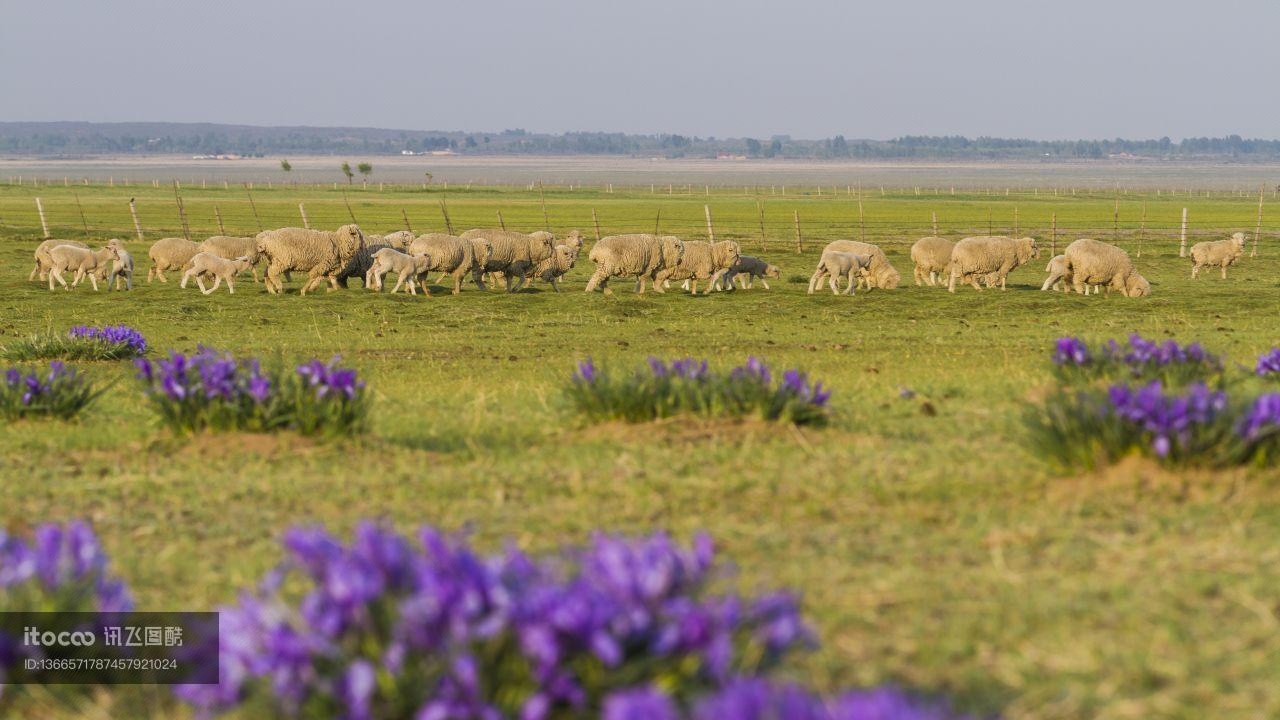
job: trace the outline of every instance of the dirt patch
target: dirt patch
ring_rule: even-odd
[[[1111,465],[1086,474],[1051,480],[1048,487],[1049,500],[1071,502],[1102,494],[1114,493],[1156,496],[1181,500],[1200,500],[1212,497],[1220,498],[1234,493],[1238,484],[1245,476],[1245,470],[1217,470],[1169,468],[1150,458],[1131,454]]]
[[[201,433],[181,440],[180,447],[181,452],[199,457],[228,457],[252,455],[268,458],[310,452],[318,446],[315,440],[292,433],[254,433],[225,432],[221,433]],[[168,446],[172,440],[161,441],[161,447]]]

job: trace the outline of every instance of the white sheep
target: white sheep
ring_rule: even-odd
[[[1243,255],[1245,243],[1245,234],[1237,231],[1229,239],[1214,241],[1206,241],[1194,244],[1190,249],[1190,256],[1193,260],[1192,279],[1197,278],[1200,269],[1206,267],[1221,267],[1221,278],[1226,280],[1228,267],[1236,263]]]
[[[234,278],[241,272],[248,270],[252,267],[251,258],[244,256],[229,260],[209,252],[201,252],[193,257],[181,280],[180,287],[185,288],[190,278],[194,277],[203,295],[209,295],[216,291],[223,281],[227,282],[229,294],[234,294]],[[211,277],[215,280],[212,287],[206,289],[203,279],[207,277]]]
[[[388,247],[379,250],[374,254],[371,272],[377,287],[381,289],[383,277],[389,272],[395,272],[398,276],[397,282],[391,291],[394,295],[407,281],[407,288],[410,294],[416,295],[417,280],[421,275],[424,293],[430,295],[424,278],[431,270],[432,259],[427,253],[409,254]]]
[[[930,286],[936,286],[940,276],[946,275],[955,243],[944,238],[931,236],[922,238],[914,243],[910,252],[910,256],[914,264],[913,272],[915,284],[919,286],[926,282]]]
[[[990,288],[998,280],[1002,290],[1006,288],[1007,273],[1039,256],[1039,251],[1034,238],[1027,237],[1015,239],[1001,236],[978,236],[961,239],[954,247],[950,264],[948,290],[954,294],[957,279],[971,284],[978,291],[983,290],[978,284],[978,279],[986,279]]]
[[[35,266],[29,277],[29,281],[35,280],[38,274],[40,281],[47,280],[48,272],[52,265],[52,260],[48,252],[59,245],[68,245],[81,248],[88,248],[87,244],[78,241],[50,239],[40,243],[34,251]]]
[[[260,258],[255,237],[219,236],[211,236],[199,244],[200,252],[209,253],[221,258],[229,260],[245,257],[249,258],[251,265],[252,276],[255,283],[261,282],[257,268]]]
[[[101,278],[108,281],[108,289],[113,284],[116,291],[121,290],[122,283],[125,290],[132,291],[132,279],[134,271],[134,262],[132,256],[127,250],[123,241],[117,238],[113,238],[107,242],[107,247],[114,249],[114,258],[108,274],[106,266],[101,266]]]
[[[870,256],[831,250],[827,250],[822,253],[815,272],[810,281],[808,294],[813,294],[819,282],[825,277],[833,294],[839,294],[838,279],[842,277],[847,278],[847,287],[844,294],[853,295],[857,284],[857,275],[868,270],[871,264]]]
[[[1126,252],[1113,245],[1086,238],[1074,241],[1064,250],[1064,256],[1068,264],[1074,288],[1078,294],[1085,294],[1089,285],[1105,285],[1108,296],[1113,288],[1129,298],[1144,297],[1150,294],[1150,283],[1138,273]]]
[[[830,251],[843,252],[866,256],[870,258],[870,264],[867,269],[860,274],[858,280],[860,288],[864,286],[868,289],[892,289],[897,288],[901,280],[900,274],[889,262],[883,250],[876,245],[859,241],[845,240],[836,240],[824,247],[823,252]]]
[[[606,294],[613,293],[607,285],[612,277],[636,277],[639,281],[638,293],[643,294],[646,280],[653,280],[658,272],[677,265],[683,256],[685,243],[674,236],[661,236],[649,234],[626,234],[605,237],[595,244],[589,254],[589,258],[595,265],[595,269],[585,288],[586,292],[594,292],[598,287]],[[656,293],[664,292],[660,283],[655,281],[653,287]]]
[[[456,295],[460,293],[463,280],[467,273],[474,271],[476,260],[474,255],[477,242],[488,244],[484,239],[473,240],[442,233],[429,233],[420,236],[410,242],[406,249],[409,254],[424,254],[430,257],[429,271],[439,271],[441,280],[447,275],[452,277],[453,282],[452,293]],[[427,278],[423,277],[423,283],[426,288]],[[379,289],[381,285],[380,278],[377,282]]]
[[[739,259],[722,277],[718,286],[727,289],[732,289],[735,285],[735,281],[739,281],[743,289],[751,289],[758,278],[766,290],[771,289],[766,278],[780,278],[780,268],[757,257],[742,255]]]
[[[279,276],[290,271],[308,272],[308,279],[301,289],[301,294],[318,287],[328,279],[330,291],[339,289],[338,275],[365,247],[364,235],[357,225],[345,225],[334,231],[311,230],[293,227],[259,233],[257,237],[257,249],[268,261],[265,284],[269,292],[276,294],[284,290]]]
[[[672,266],[664,268],[657,272],[654,277],[655,286],[660,283],[664,285],[669,280],[690,280],[692,284],[692,294],[697,295],[698,280],[707,280],[706,292],[710,292],[712,286],[717,285],[723,276],[741,257],[740,246],[736,241],[722,241],[714,243],[703,241],[686,241],[684,245],[684,251],[679,262]]]
[[[48,276],[48,286],[51,291],[55,289],[55,280],[68,290],[76,286],[87,276],[91,283],[94,291],[98,291],[97,274],[95,270],[116,258],[116,250],[111,247],[105,247],[97,251],[70,245],[60,245],[49,250],[49,256],[52,262]],[[63,276],[64,271],[75,270],[73,281],[69,288]]]
[[[1072,285],[1072,279],[1070,265],[1065,256],[1060,254],[1051,258],[1046,266],[1045,272],[1049,275],[1041,287],[1041,291],[1058,290],[1067,291],[1068,286]]]
[[[170,270],[180,271],[184,270],[194,255],[201,251],[200,244],[182,238],[171,237],[161,239],[152,244],[148,252],[148,256],[151,261],[151,266],[148,271],[147,282],[151,282],[153,277],[159,279],[163,284],[168,282],[163,272]]]
[[[579,246],[564,244],[556,246],[556,251],[552,258],[539,263],[535,271],[536,277],[550,284],[556,292],[560,292],[559,283],[560,278],[575,266],[579,251]]]
[[[516,292],[524,286],[526,277],[536,265],[554,254],[555,238],[553,234],[543,231],[528,234],[511,231],[488,229],[473,229],[461,234],[463,239],[480,238],[488,240],[491,246],[491,253],[486,267],[487,271],[495,273],[503,281],[508,292]],[[517,278],[513,287],[511,277]]]

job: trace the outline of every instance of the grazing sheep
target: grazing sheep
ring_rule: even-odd
[[[1220,267],[1222,280],[1227,278],[1227,268],[1232,265],[1243,256],[1245,241],[1245,233],[1237,232],[1228,239],[1216,241],[1207,241],[1194,244],[1190,249],[1190,256],[1193,260],[1192,279],[1197,278],[1200,269],[1206,267]]]
[[[476,241],[442,233],[427,233],[411,241],[407,249],[408,253],[413,255],[426,254],[430,259],[428,270],[441,272],[440,279],[448,275],[453,279],[452,294],[460,294],[463,280],[466,274],[473,271],[476,265],[475,253]],[[428,278],[423,277],[424,289]],[[376,282],[381,287],[380,277]],[[488,242],[481,239],[477,242]]]
[[[257,238],[257,250],[266,257],[268,263],[265,284],[269,292],[276,294],[284,290],[279,276],[290,271],[308,272],[308,280],[302,285],[301,294],[318,287],[327,279],[331,290],[338,290],[338,274],[365,248],[365,238],[359,227],[353,224],[341,226],[337,231],[309,230],[295,227],[263,232]]]
[[[52,262],[48,275],[49,290],[55,290],[55,280],[68,290],[76,286],[87,276],[91,282],[94,292],[98,290],[97,269],[116,258],[116,250],[112,247],[105,247],[97,251],[70,245],[60,245],[49,250],[49,256]],[[68,287],[62,273],[68,270],[75,270],[72,284]]]
[[[183,275],[180,286],[185,289],[190,278],[194,277],[203,295],[209,295],[216,291],[223,281],[227,282],[229,294],[234,294],[234,279],[236,275],[252,268],[253,264],[250,258],[246,256],[233,259],[225,259],[211,252],[201,252],[193,257]],[[213,286],[206,289],[203,279],[207,277],[211,277],[215,280]]]
[[[1039,257],[1039,251],[1034,238],[1027,237],[1015,239],[1001,236],[976,236],[962,239],[953,247],[948,290],[954,294],[957,278],[970,284],[978,291],[983,290],[978,284],[978,279],[986,279],[990,288],[998,281],[1002,290],[1006,289],[1007,274],[1019,266]]]
[[[579,246],[562,244],[556,246],[556,251],[552,258],[539,263],[535,271],[536,277],[550,284],[556,292],[560,292],[559,281],[562,276],[575,266],[579,251]]]
[[[188,264],[193,256],[201,251],[200,244],[181,238],[171,237],[161,239],[152,244],[148,252],[151,263],[147,278],[148,283],[152,282],[153,277],[159,279],[163,284],[168,282],[163,273],[167,270],[182,271]]]
[[[463,239],[480,238],[488,240],[491,245],[491,254],[486,266],[489,272],[494,272],[504,283],[507,292],[516,292],[524,286],[526,276],[538,263],[551,257],[554,253],[554,235],[548,232],[540,231],[528,234],[511,231],[487,229],[473,229],[461,234]],[[511,277],[517,278],[513,287]]]
[[[912,245],[910,256],[915,266],[913,272],[915,284],[920,287],[925,281],[930,286],[937,286],[940,275],[945,275],[951,260],[954,243],[941,237],[924,237]]]
[[[47,280],[48,272],[52,265],[52,260],[48,252],[59,245],[68,245],[88,249],[87,244],[77,241],[50,239],[44,241],[38,245],[34,253],[35,266],[29,277],[29,281],[35,280],[38,274],[40,281]]]
[[[677,266],[684,254],[685,244],[674,236],[661,236],[650,234],[626,234],[605,237],[595,244],[589,254],[589,258],[595,265],[595,269],[586,286],[586,292],[592,292],[599,288],[606,294],[613,293],[607,285],[612,277],[637,277],[639,281],[638,292],[643,295],[646,279],[653,280],[660,271]],[[658,294],[664,292],[660,283],[655,281],[653,287]]]
[[[574,247],[576,251],[580,252],[585,243],[585,239],[580,231],[575,229],[569,231],[566,236],[564,244]]]
[[[250,258],[253,279],[256,284],[261,281],[256,267],[261,257],[257,249],[256,237],[212,236],[200,243],[200,252],[209,253],[221,258],[229,260],[245,257]]]
[[[426,253],[407,254],[393,248],[387,247],[377,251],[374,255],[371,271],[375,286],[381,289],[383,277],[389,272],[395,272],[398,276],[397,282],[391,291],[394,295],[407,282],[409,294],[416,295],[416,280],[422,275],[424,294],[430,294],[425,282],[425,277],[431,270],[432,258]]]
[[[853,295],[857,284],[856,276],[870,268],[871,260],[870,256],[830,250],[823,252],[809,286],[808,294],[813,294],[819,282],[825,277],[833,294],[839,294],[838,285],[838,278],[843,277],[847,278],[847,287],[844,294]]]
[[[110,239],[105,247],[114,249],[114,258],[109,273],[105,265],[101,267],[101,279],[108,280],[108,290],[114,283],[115,290],[119,291],[123,282],[125,290],[132,291],[132,278],[134,271],[134,262],[132,256],[127,250],[123,241],[117,238]]]
[[[1067,291],[1068,287],[1073,284],[1070,266],[1065,255],[1055,255],[1048,263],[1045,269],[1048,277],[1041,287],[1041,291],[1058,290]]]
[[[689,241],[684,243],[684,251],[679,262],[673,266],[666,267],[657,272],[654,277],[655,286],[668,280],[681,280],[686,279],[692,281],[692,294],[697,295],[698,280],[708,280],[704,294],[710,291],[712,286],[718,284],[723,276],[741,258],[740,245],[734,241],[724,241],[713,243],[702,241]]]
[[[859,287],[864,286],[868,289],[893,289],[898,287],[901,277],[897,270],[889,263],[883,250],[874,244],[849,240],[839,240],[829,243],[822,252],[831,251],[843,252],[869,256],[870,264],[866,271],[859,276]]]
[[[1144,297],[1150,294],[1150,285],[1135,269],[1127,253],[1116,246],[1090,239],[1078,239],[1067,246],[1064,252],[1074,288],[1078,294],[1085,294],[1089,285],[1105,285],[1108,296],[1113,288],[1130,298]]]
[[[727,289],[732,289],[736,280],[741,279],[741,285],[743,289],[751,289],[757,277],[767,291],[771,289],[766,278],[780,278],[780,269],[776,266],[772,265],[757,257],[743,255],[721,278],[719,285]]]

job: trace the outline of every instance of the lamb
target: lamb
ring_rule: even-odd
[[[585,288],[586,292],[592,292],[599,288],[607,295],[613,293],[607,285],[612,277],[637,277],[639,281],[638,292],[643,295],[646,279],[655,279],[657,272],[679,265],[685,250],[685,244],[675,236],[661,236],[650,234],[626,234],[605,237],[595,244],[589,254],[589,258],[595,265],[595,269]],[[661,283],[654,281],[654,291],[660,293],[664,292]]]
[[[868,289],[878,288],[887,290],[898,287],[901,277],[897,270],[889,263],[882,249],[873,244],[858,241],[846,240],[839,240],[829,243],[822,252],[831,251],[843,252],[869,256],[870,264],[866,271],[859,276],[859,287],[864,285]],[[812,283],[810,287],[816,287],[816,283]]]
[[[724,241],[713,243],[702,241],[690,241],[684,243],[684,251],[678,263],[659,270],[654,276],[655,287],[669,279],[687,279],[692,281],[692,294],[697,295],[698,280],[708,280],[707,289],[703,292],[710,292],[711,287],[719,283],[724,274],[739,261],[741,255],[739,243],[732,241]]]
[[[427,253],[407,254],[390,247],[377,250],[373,257],[373,264],[371,270],[376,286],[381,289],[383,276],[390,271],[398,274],[397,282],[391,291],[394,295],[407,280],[409,294],[416,294],[416,279],[422,275],[424,294],[430,294],[425,284],[425,275],[431,271],[432,258]]]
[[[212,236],[200,243],[200,251],[212,254],[223,259],[231,260],[242,257],[250,258],[253,279],[255,283],[260,282],[257,266],[260,259],[260,255],[257,249],[256,237],[217,236]]]
[[[475,269],[475,242],[460,237],[441,233],[429,233],[414,239],[407,248],[408,253],[414,255],[424,254],[429,256],[428,271],[439,271],[442,279],[446,274],[452,276],[453,282],[452,294],[460,294],[464,276]],[[381,288],[381,278],[376,279],[376,286]],[[425,287],[426,277],[422,279]]]
[[[115,255],[109,275],[103,265],[102,279],[109,280],[108,287],[113,283],[117,291],[121,290],[122,282],[125,290],[132,291],[132,278],[134,271],[134,262],[132,256],[126,249],[123,241],[117,238],[113,238],[107,242],[107,247],[114,249]]]
[[[1221,267],[1221,278],[1226,280],[1228,267],[1236,263],[1243,255],[1245,243],[1245,233],[1236,232],[1229,239],[1214,241],[1207,241],[1194,244],[1190,250],[1190,255],[1193,261],[1192,278],[1197,278],[1200,269],[1206,267]]]
[[[1041,291],[1058,290],[1066,291],[1069,285],[1073,285],[1070,265],[1065,256],[1060,254],[1051,258],[1045,269],[1049,276],[1041,287]]]
[[[1137,273],[1127,253],[1112,245],[1087,238],[1074,241],[1064,251],[1076,293],[1085,294],[1088,285],[1106,285],[1107,295],[1114,288],[1130,299],[1150,295],[1150,285],[1147,280]]]
[[[853,295],[857,284],[856,276],[860,273],[869,269],[871,262],[871,256],[830,250],[825,250],[822,255],[809,285],[808,294],[812,294],[823,277],[827,278],[829,287],[834,294],[839,294],[838,285],[838,278],[846,276],[848,284],[844,294]]]
[[[159,279],[163,284],[168,282],[163,273],[167,270],[182,271],[188,264],[193,256],[201,251],[200,244],[182,238],[170,237],[156,241],[149,249],[148,254],[151,264],[147,278],[148,283],[152,282],[153,277]]]
[[[266,256],[268,263],[265,284],[269,292],[276,294],[282,292],[281,274],[291,271],[308,272],[308,279],[301,289],[301,294],[318,287],[327,279],[331,290],[338,290],[338,275],[365,246],[365,237],[357,225],[343,225],[336,231],[309,230],[300,228],[284,228],[259,234],[257,238],[257,250]]]
[[[194,277],[202,293],[208,295],[216,291],[223,281],[227,282],[229,294],[234,294],[234,277],[240,273],[250,269],[254,265],[248,256],[227,260],[211,252],[200,252],[192,258],[181,280],[180,287],[185,288],[190,278]],[[211,288],[206,288],[203,281],[204,277],[211,277],[215,280]]]
[[[68,290],[76,286],[87,276],[92,284],[94,291],[98,291],[97,274],[95,270],[116,258],[116,250],[111,246],[95,251],[70,245],[60,245],[49,250],[49,256],[52,262],[48,275],[48,284],[51,291],[55,289],[55,280]],[[75,269],[73,281],[69,288],[63,276],[64,271]]]
[[[913,272],[915,284],[920,287],[925,281],[930,286],[937,286],[940,274],[945,274],[950,263],[954,243],[942,237],[931,237],[922,238],[913,244],[910,253],[911,258],[915,266]]]
[[[489,241],[492,249],[490,258],[486,265],[488,271],[496,273],[503,279],[507,292],[516,292],[524,286],[526,276],[538,263],[551,257],[554,253],[554,235],[544,231],[527,234],[512,231],[485,229],[472,229],[460,236],[465,239],[482,238]],[[513,276],[517,279],[514,287],[511,282]]]
[[[752,289],[755,279],[758,277],[766,290],[771,289],[765,278],[780,278],[780,269],[776,266],[772,265],[757,257],[744,255],[722,276],[720,285],[732,289],[736,280],[741,278],[741,285],[743,289]]]
[[[954,246],[950,265],[948,291],[954,293],[957,279],[961,279],[981,291],[978,280],[993,275],[988,281],[989,288],[998,281],[1002,290],[1006,289],[1007,274],[1019,266],[1039,257],[1039,251],[1034,238],[1027,237],[1015,239],[1001,236],[976,236],[962,239]]]
[[[35,280],[38,274],[40,281],[46,281],[49,270],[52,266],[52,260],[48,252],[59,245],[67,245],[87,249],[88,245],[78,241],[51,239],[41,242],[34,252],[35,266],[29,277],[29,281]]]
[[[556,251],[553,257],[540,263],[534,272],[537,277],[550,284],[556,292],[560,292],[559,281],[562,276],[575,266],[579,251],[578,246],[568,244],[556,245]]]

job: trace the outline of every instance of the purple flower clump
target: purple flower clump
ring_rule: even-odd
[[[358,379],[356,371],[348,368],[341,368],[336,365],[341,359],[335,356],[327,364],[315,359],[297,367],[296,371],[315,392],[316,397],[322,399],[331,394],[344,396],[349,399],[354,399],[359,391],[364,388],[364,383]]]
[[[59,392],[61,388],[79,385],[76,371],[65,366],[62,361],[51,361],[48,372],[34,372],[25,373],[15,368],[8,369],[4,376],[6,394],[21,394],[17,401],[23,406],[31,406],[43,399],[47,399]]]
[[[1273,433],[1280,428],[1280,393],[1269,393],[1258,396],[1243,416],[1238,426],[1238,435],[1247,442],[1252,442],[1258,439],[1265,433]]]
[[[46,597],[61,598],[60,607],[76,606],[75,601],[83,595],[88,596],[90,606],[78,609],[108,612],[124,612],[132,609],[132,600],[123,582],[107,575],[108,560],[91,528],[83,522],[73,521],[65,524],[44,524],[36,527],[32,539],[28,541],[0,530],[0,596],[29,590]],[[29,609],[15,607],[8,610]]]
[[[96,327],[88,326],[75,326],[70,329],[69,336],[73,338],[99,340],[109,344],[128,346],[134,355],[141,356],[147,352],[148,344],[143,335],[136,330],[125,325]]]
[[[1135,333],[1130,335],[1127,347],[1121,346],[1112,339],[1107,346],[1106,353],[1109,358],[1118,359],[1133,368],[1145,366],[1164,367],[1181,364],[1203,364],[1215,366],[1220,364],[1219,358],[1207,352],[1197,341],[1181,347],[1175,340],[1167,340],[1162,343],[1144,338]]]
[[[1191,385],[1185,395],[1166,394],[1161,382],[1155,381],[1136,390],[1127,385],[1119,384],[1110,387],[1108,397],[1115,416],[1151,435],[1151,449],[1161,458],[1167,457],[1175,447],[1186,449],[1194,431],[1215,421],[1227,406],[1225,393],[1209,390],[1202,382]]]
[[[1087,365],[1091,360],[1091,355],[1085,342],[1078,337],[1062,337],[1056,341],[1052,360],[1056,366],[1069,365]]]
[[[237,361],[233,356],[200,345],[196,353],[188,355],[172,351],[167,359],[153,361],[143,358],[135,361],[139,378],[147,387],[147,391],[155,396],[177,402],[219,399],[234,402],[246,397],[258,403],[264,402],[271,396],[271,383],[256,360]]]
[[[1259,377],[1274,376],[1272,375],[1280,376],[1280,348],[1273,348],[1259,356],[1256,366],[1256,373]]]

